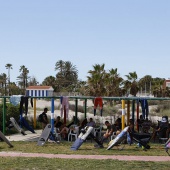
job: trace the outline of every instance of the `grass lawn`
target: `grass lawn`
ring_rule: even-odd
[[[72,170],[76,169],[77,170],[86,170],[95,169],[99,170],[122,169],[133,169],[133,170],[142,168],[143,170],[148,169],[157,169],[168,170],[170,166],[170,162],[147,162],[131,161],[105,160],[92,160],[82,159],[78,160],[72,159],[61,159],[55,158],[51,159],[45,158],[27,158],[15,157],[17,158],[9,157],[0,157],[0,170],[37,170],[41,169],[52,170],[63,170],[67,169]],[[65,154],[100,155],[129,155],[160,156],[168,156],[164,149],[164,145],[151,143],[151,149],[146,151],[140,148],[135,145],[130,146],[126,144],[124,149],[120,151],[117,147],[112,147],[114,148],[110,150],[102,149],[96,149],[93,147],[94,143],[88,142],[84,143],[77,151],[70,151],[70,147],[73,143],[64,141],[59,144],[47,143],[43,147],[37,146],[37,142],[11,142],[14,146],[13,148],[9,148],[7,144],[3,142],[0,142],[0,151],[15,152],[39,153]],[[105,148],[108,146],[105,144]]]
[[[3,170],[68,170],[112,170],[117,169],[115,170],[120,170],[124,169],[127,170],[131,169],[136,170],[142,169],[143,170],[169,170],[170,164],[169,162],[145,162],[133,161],[125,162],[127,161],[109,160],[88,160],[82,159],[78,160],[72,159],[60,159],[34,158],[0,158],[0,169]]]
[[[138,146],[134,144],[130,146],[128,144],[122,145],[121,144],[119,148],[115,147],[114,147],[110,150],[106,150],[107,146],[107,143],[104,143],[105,148],[103,149],[98,149],[94,148],[94,142],[86,142],[76,151],[69,150],[72,144],[72,142],[63,141],[59,144],[51,143],[47,142],[44,146],[40,147],[39,145],[38,147],[36,142],[25,142],[19,141],[21,142],[11,142],[14,146],[13,148],[9,148],[8,145],[4,142],[0,142],[0,151],[20,152],[35,153],[41,153],[64,154],[70,154],[99,155],[135,155],[154,156],[167,156],[167,153],[165,152],[164,145],[160,144],[151,143],[150,145],[151,147],[149,150],[145,151],[141,148],[137,147]],[[123,146],[125,146],[123,150],[118,150]]]

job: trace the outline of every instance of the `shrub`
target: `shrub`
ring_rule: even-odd
[[[156,113],[163,112],[163,110],[170,110],[170,106],[169,102],[163,101],[165,102],[161,102],[160,105],[159,103],[157,109],[154,111],[158,112]]]
[[[155,100],[148,100],[148,104],[151,105],[158,105],[160,102],[161,101]]]
[[[6,107],[7,105],[6,110],[6,117],[5,126],[8,126],[10,123],[10,117],[14,117],[16,121],[19,120],[19,114],[20,116],[19,110],[19,106],[14,106],[11,104],[7,104]],[[3,122],[3,106],[4,105],[0,104],[0,122]],[[0,130],[2,130],[2,123],[0,123]]]
[[[84,107],[79,105],[78,106],[77,111],[83,113],[84,113]],[[70,110],[75,111],[75,105],[74,104],[70,104],[69,107]]]

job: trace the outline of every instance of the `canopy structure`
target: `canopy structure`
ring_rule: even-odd
[[[134,119],[135,113],[135,102],[137,105],[136,109],[137,115],[137,120],[139,117],[139,100],[143,99],[148,100],[157,100],[161,101],[170,100],[170,98],[166,98],[158,97],[160,98],[154,97],[102,97],[103,100],[110,100],[121,101],[122,103],[122,129],[124,129],[125,125],[125,112],[126,114],[125,107],[125,102],[127,105],[127,124],[129,123],[130,115],[130,102],[132,102],[132,119]],[[33,98],[34,117],[34,129],[36,126],[36,99],[51,99],[51,117],[52,131],[54,127],[54,100],[56,99],[60,99],[61,96],[54,96],[52,97],[30,97]],[[77,121],[78,111],[78,99],[84,100],[84,107],[85,117],[86,119],[87,107],[87,100],[90,99],[92,100],[96,98],[92,96],[69,96],[68,95],[69,99],[74,99],[75,101],[75,117],[77,118],[74,120]],[[5,129],[6,129],[5,125],[6,119],[6,99],[8,99],[11,97],[9,96],[0,96],[0,99],[2,99],[3,105],[3,123],[2,121],[3,127],[3,132],[5,135]],[[65,115],[64,117],[64,122],[66,122],[66,117]],[[64,116],[65,114],[65,112],[64,110]],[[78,122],[74,122],[76,123]]]

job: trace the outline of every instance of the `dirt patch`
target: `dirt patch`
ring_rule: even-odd
[[[163,162],[170,161],[170,156],[136,156],[118,155],[74,155],[56,154],[48,154],[30,153],[12,152],[0,152],[0,156],[3,157],[36,157],[49,158],[53,158],[70,159],[95,159],[99,160],[110,159],[124,161],[148,161],[159,162]]]

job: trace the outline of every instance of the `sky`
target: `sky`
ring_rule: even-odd
[[[167,79],[170,78],[170,14],[170,0],[78,0],[4,0],[0,0],[0,74],[4,73],[8,74],[8,70],[5,67],[6,64],[11,63],[13,68],[10,72],[10,78],[12,82],[16,82],[17,78],[20,74],[19,69],[23,64],[29,71],[29,76],[34,77],[41,83],[47,76],[56,76],[55,63],[60,60],[69,61],[78,69],[78,79],[87,81],[88,71],[93,69],[94,64],[105,64],[106,71],[117,68],[121,77],[125,78],[124,76],[132,72],[136,71],[139,79],[146,75],[150,75],[154,78],[158,77]]]

